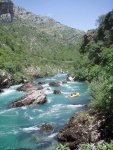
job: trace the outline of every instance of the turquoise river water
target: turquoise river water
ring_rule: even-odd
[[[26,93],[22,92],[16,90],[20,85],[11,86],[9,89],[5,89],[4,91],[5,92],[0,94],[0,150],[13,150],[21,148],[25,148],[31,150],[45,150],[51,146],[56,145],[58,142],[56,136],[59,130],[68,122],[70,118],[74,113],[87,108],[86,104],[88,103],[89,99],[88,91],[88,87],[86,83],[80,82],[69,82],[61,84],[59,87],[49,87],[49,82],[54,81],[56,81],[55,82],[64,80],[66,78],[66,74],[58,74],[58,75],[51,77],[45,78],[41,78],[34,81],[35,82],[43,81],[46,83],[42,86],[44,87],[43,91],[47,96],[47,101],[45,104],[32,106],[27,106],[19,108],[14,108],[8,109],[7,107],[9,103],[15,100],[25,94]],[[48,133],[41,130],[40,131],[40,126],[44,124],[44,123],[48,123],[52,125],[54,127],[54,131]],[[70,98],[69,95],[70,93],[75,91],[75,90],[79,92],[81,96],[74,98]],[[53,94],[53,89],[59,89],[61,92],[61,94]]]

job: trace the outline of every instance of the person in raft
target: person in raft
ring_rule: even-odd
[[[74,94],[75,95],[78,93],[75,91]]]
[[[70,93],[70,97],[71,96],[74,94]]]

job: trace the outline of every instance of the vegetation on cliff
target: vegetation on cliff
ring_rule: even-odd
[[[22,76],[35,76],[41,73],[45,73],[47,72],[51,73],[55,73],[59,71],[67,71],[71,72],[75,74],[75,79],[77,80],[90,82],[91,91],[91,95],[92,99],[90,105],[93,108],[97,110],[99,119],[105,116],[106,120],[104,128],[105,133],[108,138],[103,140],[110,141],[113,137],[113,89],[113,10],[107,14],[100,17],[97,21],[99,23],[99,27],[95,30],[89,30],[84,36],[84,32],[64,26],[50,18],[46,17],[41,17],[33,14],[27,11],[20,7],[14,6],[14,19],[11,23],[0,21],[0,69],[10,74],[14,82],[18,82]],[[0,75],[2,77],[3,72]]]
[[[77,114],[76,114],[70,119],[69,123],[65,125],[63,129],[58,133],[58,139],[62,142],[67,143],[71,149],[89,150],[93,149],[98,150],[107,149],[111,150],[113,149],[112,145],[113,135],[113,84],[113,11],[111,11],[103,17],[98,17],[102,20],[98,20],[99,24],[99,27],[95,30],[91,30],[86,33],[80,40],[78,46],[79,44],[78,51],[79,51],[78,56],[74,61],[74,67],[75,79],[82,81],[88,81],[90,85],[90,87],[91,101],[89,105],[91,109],[91,114],[87,112],[87,113],[82,112],[83,117],[79,116],[77,120]],[[88,118],[92,117],[93,116],[94,120],[90,119],[89,123],[87,122]],[[92,138],[97,138],[95,142],[94,140],[91,141]],[[85,132],[86,136],[84,138],[84,134]],[[84,121],[81,119],[84,118]],[[87,125],[84,123],[88,123]],[[83,129],[82,125],[84,125]],[[97,128],[95,131],[95,127]],[[80,136],[79,138],[76,136]],[[88,131],[87,129],[88,126]],[[81,142],[79,141],[82,140]]]
[[[22,8],[15,6],[14,7],[14,18],[12,22],[8,22],[0,21],[0,69],[5,70],[10,74],[11,74],[15,82],[19,81],[22,75],[29,76],[33,76],[37,75],[41,73],[43,74],[47,72],[51,73],[55,73],[59,71],[64,71],[69,70],[67,69],[73,70],[73,68],[72,64],[75,58],[76,54],[75,47],[77,46],[77,42],[80,37],[80,36],[84,34],[84,32],[74,29],[70,28],[59,23],[54,21],[53,19],[46,17],[41,17],[33,14]]]
[[[105,18],[96,30],[92,30],[90,31],[86,34],[83,37],[79,51],[80,51],[80,57],[82,58],[76,61],[75,59],[75,72],[76,78],[80,79],[81,80],[86,80],[90,82],[91,82],[92,92],[93,101],[91,102],[92,106],[98,108],[100,112],[101,111],[103,115],[113,115],[112,108],[113,104],[112,101],[113,97],[112,93],[113,85],[113,11],[112,11],[107,14],[106,14]],[[78,65],[79,63],[79,68],[78,66],[76,70],[77,63]]]
[[[91,30],[89,31],[82,37],[80,46],[79,50],[80,54],[79,58],[75,60],[75,73],[76,79],[84,81],[86,81],[86,80],[92,84],[90,84],[91,92],[91,100],[90,107],[94,108],[97,112],[96,116],[97,120],[102,118],[104,117],[106,121],[105,122],[104,126],[103,131],[101,134],[102,138],[103,139],[108,142],[112,139],[113,139],[113,92],[113,11],[112,11],[105,15],[103,20],[99,22],[99,27],[95,30]],[[105,150],[106,149],[108,149],[106,147],[110,147],[112,144],[112,142],[110,146],[106,145]]]

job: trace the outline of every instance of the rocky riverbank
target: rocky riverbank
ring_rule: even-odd
[[[0,93],[2,93],[4,88],[8,88],[12,85],[11,76],[11,75],[7,73],[7,72],[0,69]]]
[[[61,142],[67,144],[71,150],[73,150],[78,149],[80,144],[84,144],[88,143],[89,144],[93,143],[94,145],[98,143],[99,141],[104,140],[105,140],[105,136],[106,136],[104,132],[105,125],[106,119],[103,117],[99,119],[97,119],[96,114],[97,112],[93,110],[90,110],[85,112],[86,111],[79,112],[73,115],[69,121],[59,132],[57,136],[57,137],[60,143]]]

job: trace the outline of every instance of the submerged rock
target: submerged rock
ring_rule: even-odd
[[[51,124],[47,123],[46,123],[41,126],[41,130],[48,132],[55,130],[54,129],[54,128]]]

